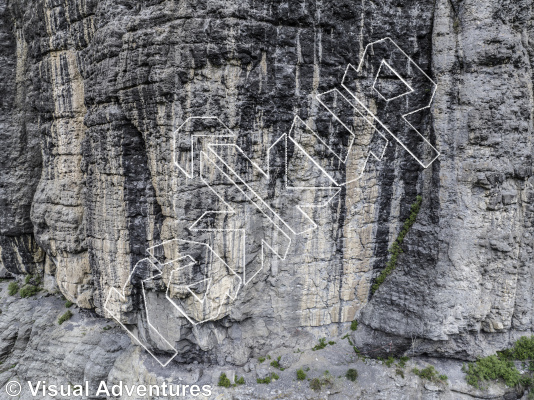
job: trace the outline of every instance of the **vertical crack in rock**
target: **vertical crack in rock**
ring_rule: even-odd
[[[162,224],[161,206],[157,203],[149,168],[145,144],[141,134],[132,124],[127,123],[123,128],[123,134],[121,154],[123,158],[122,162],[124,177],[124,198],[129,247],[131,258],[131,271],[139,260],[147,256],[146,250],[159,242]]]
[[[31,217],[34,224],[37,241],[46,251],[55,266],[55,276],[59,287],[67,298],[86,308],[92,308],[92,280],[85,234],[83,200],[84,175],[81,169],[82,153],[82,144],[86,129],[83,121],[86,111],[84,99],[84,82],[80,72],[76,50],[68,40],[63,31],[64,26],[71,22],[63,6],[56,7],[46,2],[36,9],[44,21],[44,41],[47,45],[42,50],[41,73],[45,73],[50,83],[47,100],[51,102],[49,111],[51,120],[42,136],[43,166],[41,177],[34,199]]]
[[[41,155],[39,143],[39,132],[36,126],[37,115],[31,104],[32,84],[26,80],[30,67],[27,42],[20,24],[13,25],[13,15],[6,1],[0,1],[0,35],[3,39],[0,43],[0,170],[0,278],[10,275],[6,271],[14,273],[33,273],[42,268],[43,255],[33,236],[33,227],[30,217],[30,209],[41,171]]]

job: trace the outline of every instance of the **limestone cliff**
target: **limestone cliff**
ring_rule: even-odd
[[[253,358],[278,348],[310,348],[319,337],[343,335],[355,318],[361,325],[351,338],[363,352],[422,355],[470,360],[505,348],[517,337],[532,333],[534,321],[533,290],[534,197],[532,116],[533,4],[528,0],[323,1],[0,0],[0,276],[42,274],[46,285],[90,313],[117,320],[146,347],[166,360],[176,352],[175,362],[245,366]],[[388,37],[438,86],[418,99],[394,101],[380,111],[378,102],[368,105],[385,121],[396,121],[404,111],[429,101],[431,106],[397,127],[400,137],[352,119],[357,137],[353,162],[341,162],[327,152],[345,151],[350,138],[316,96],[336,88],[356,106],[342,85],[349,64],[358,66],[368,45]],[[389,251],[418,195],[424,199],[417,219],[404,240],[397,266],[374,293],[370,289],[390,258]],[[217,118],[215,125],[200,128],[214,136],[227,132],[235,137],[215,139],[224,154],[184,133],[193,116]],[[296,209],[303,204],[325,204],[309,212],[316,227],[301,235],[289,235],[309,223]],[[440,156],[424,168],[418,160],[428,155],[413,127]],[[322,192],[324,174],[334,177],[339,192],[331,199]],[[276,148],[289,133],[300,135],[304,147]],[[396,91],[399,81],[390,73],[377,91]],[[294,194],[283,184],[289,170],[291,184],[317,188]],[[383,137],[383,157],[367,157],[367,150]],[[246,191],[253,191],[269,211],[259,215]],[[182,168],[190,163],[206,180],[187,178]],[[418,73],[408,61],[391,58],[412,77]],[[282,217],[287,229],[269,217],[271,211]],[[201,228],[194,224],[208,212],[213,213]],[[186,255],[194,256],[195,265],[180,264]],[[235,210],[235,218],[219,212],[228,206]],[[209,244],[212,253],[190,242]],[[198,144],[205,155],[188,151]],[[232,173],[245,180],[233,185]],[[270,167],[268,179],[257,171]],[[297,133],[296,115],[303,125]],[[197,285],[185,290],[184,281]],[[231,160],[224,167],[214,161]],[[197,166],[194,154],[205,161]]]

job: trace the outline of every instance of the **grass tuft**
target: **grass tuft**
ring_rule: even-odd
[[[349,369],[345,375],[347,379],[354,382],[357,378],[358,377],[358,373],[356,369]]]
[[[30,297],[35,295],[41,290],[38,287],[28,284],[21,288],[19,292],[21,297],[24,298]]]
[[[272,380],[276,380],[280,378],[279,377],[276,373],[272,373],[271,375],[264,378],[263,379],[257,378],[257,383],[262,384],[267,384],[271,383]]]
[[[58,320],[58,324],[60,325],[67,321],[68,320],[73,316],[72,312],[69,310],[63,314]]]
[[[412,204],[410,216],[408,218],[404,223],[402,228],[397,238],[389,250],[391,256],[384,269],[376,279],[371,289],[372,294],[374,294],[385,280],[396,268],[399,255],[403,252],[401,246],[405,237],[415,222],[421,206],[422,200],[422,196],[417,196],[416,202]]]
[[[17,282],[11,282],[8,286],[8,294],[11,296],[13,296],[17,294],[19,290],[19,284],[18,286]]]
[[[321,390],[321,382],[319,378],[315,378],[310,381],[310,388],[315,391],[317,391]]]
[[[219,376],[218,386],[229,388],[232,385],[231,382],[225,373],[221,373],[220,378]]]
[[[463,369],[466,374],[466,379],[467,383],[479,389],[482,383],[487,381],[498,380],[502,381],[508,386],[513,387],[519,384],[525,388],[533,388],[534,384],[534,380],[532,374],[534,371],[534,336],[523,336],[511,348],[497,353],[497,354],[482,358],[474,362],[464,365]],[[515,365],[514,361],[523,361],[523,368],[527,371],[522,375]]]
[[[315,351],[323,349],[327,346],[326,340],[325,338],[321,338],[320,340],[319,338],[319,344],[313,347],[312,350]]]
[[[305,372],[301,369],[300,369],[296,371],[297,379],[297,380],[301,381],[305,380],[307,376]]]
[[[313,347],[312,350],[315,351],[323,349],[328,345],[334,345],[337,343],[334,341],[329,341],[327,344],[326,339],[327,338],[322,338],[320,339],[319,340],[319,344]]]
[[[423,379],[428,380],[434,382],[442,382],[447,380],[449,378],[445,375],[440,375],[433,365],[431,365],[421,370],[417,368],[413,368],[412,371],[413,373]]]

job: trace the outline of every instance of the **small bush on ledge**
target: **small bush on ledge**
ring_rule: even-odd
[[[8,293],[11,297],[12,296],[16,295],[19,290],[19,287],[17,283],[15,282],[11,282],[8,286]]]
[[[517,341],[512,348],[497,353],[497,354],[482,358],[474,362],[464,365],[463,370],[466,374],[466,380],[468,384],[480,389],[482,382],[500,380],[510,387],[514,387],[520,385],[527,389],[533,387],[533,382],[532,371],[534,371],[534,336],[524,336]],[[521,374],[515,365],[514,361],[523,361],[523,367],[527,372]]]
[[[220,378],[219,376],[218,386],[229,388],[231,386],[231,382],[225,373],[221,373]]]
[[[315,391],[317,391],[321,390],[321,383],[320,379],[316,378],[314,378],[314,379],[310,381],[310,388]]]
[[[358,322],[357,320],[353,320],[351,323],[351,327],[349,328],[353,331],[356,331],[358,327]]]
[[[271,383],[272,380],[276,380],[280,378],[279,377],[276,373],[272,373],[271,375],[264,378],[263,379],[257,378],[257,383],[260,384],[267,384]]]
[[[28,284],[26,285],[20,289],[20,296],[23,298],[31,297],[37,294],[40,290],[38,287],[30,284]]]
[[[356,381],[357,377],[358,377],[358,373],[356,369],[349,369],[345,375],[347,379],[353,382]]]
[[[300,369],[296,371],[297,379],[297,380],[301,381],[305,380],[307,376],[305,372],[301,369]]]
[[[323,349],[328,345],[334,346],[336,343],[335,341],[329,341],[327,344],[326,339],[327,338],[322,338],[320,339],[319,340],[319,344],[313,347],[311,351],[315,351]]]
[[[445,375],[440,375],[433,365],[431,365],[421,370],[417,369],[418,368],[413,368],[412,372],[416,375],[423,379],[425,379],[434,382],[442,382],[442,383],[448,379],[449,378]]]
[[[60,325],[64,323],[66,321],[70,319],[73,315],[71,311],[69,310],[61,316],[58,320],[58,324]]]

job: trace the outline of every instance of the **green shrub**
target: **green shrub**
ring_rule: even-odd
[[[280,366],[278,361],[275,360],[271,362],[270,365],[278,369],[280,369]]]
[[[25,298],[33,296],[39,292],[40,290],[41,289],[37,287],[29,284],[21,288],[19,293],[22,298]]]
[[[37,274],[33,275],[26,275],[25,278],[24,282],[26,285],[31,283],[35,286],[39,286],[41,283],[41,277]]]
[[[312,350],[315,351],[323,349],[327,346],[326,340],[325,338],[321,338],[319,341],[319,344],[313,347]]]
[[[395,359],[391,356],[389,356],[387,360],[384,361],[385,365],[389,368],[395,361]]]
[[[316,391],[321,390],[322,386],[332,386],[334,382],[334,378],[330,373],[328,370],[324,372],[324,376],[322,379],[316,378],[312,379],[310,382],[310,388],[311,388]]]
[[[321,384],[324,385],[332,385],[334,382],[334,378],[330,373],[328,370],[324,372],[325,377],[321,380]]]
[[[262,384],[270,384],[273,379],[275,380],[279,379],[279,377],[276,373],[272,373],[271,375],[264,378],[263,379],[257,378],[257,383]]]
[[[501,352],[502,357],[509,359],[518,360],[534,360],[534,336],[524,336],[518,339],[512,348]]]
[[[310,388],[315,391],[317,391],[321,390],[321,381],[317,378],[315,378],[310,381]]]
[[[305,372],[301,369],[300,369],[296,371],[297,379],[297,380],[301,381],[306,379],[307,376]]]
[[[357,378],[358,377],[358,373],[356,369],[349,369],[345,375],[347,379],[354,382]]]
[[[71,311],[69,310],[63,314],[58,320],[58,324],[60,325],[71,318],[73,315]]]
[[[65,304],[66,309],[67,308],[70,308],[74,303],[68,300],[67,300]]]
[[[404,368],[406,365],[407,361],[411,360],[410,359],[409,357],[403,356],[403,358],[402,356],[397,364],[397,367],[402,368]]]
[[[467,365],[467,368],[463,368],[466,373],[466,379],[467,383],[477,388],[480,388],[480,383],[485,381],[502,379],[506,385],[512,387],[516,385],[520,382],[520,374],[512,361],[496,355],[490,355],[492,356],[485,357]]]
[[[433,366],[429,366],[429,367],[422,369],[424,370],[420,370],[417,368],[413,368],[412,371],[413,373],[423,379],[431,380],[435,377],[437,377],[437,372]]]
[[[421,370],[417,369],[418,368],[413,368],[412,372],[420,377],[420,378],[435,382],[437,382],[444,381],[448,379],[446,375],[440,375],[433,365],[431,365]]]
[[[351,323],[351,327],[349,328],[353,331],[356,331],[358,327],[358,322],[357,320],[353,320]]]
[[[219,376],[218,386],[220,386],[228,388],[232,385],[231,382],[225,373],[221,373],[220,378]]]
[[[399,255],[403,252],[401,246],[405,237],[415,222],[421,206],[422,200],[422,196],[417,196],[416,202],[412,204],[410,216],[408,218],[404,223],[402,228],[394,243],[388,251],[391,253],[391,257],[386,264],[386,266],[376,279],[371,289],[372,294],[374,294],[389,275],[395,270]]]
[[[349,334],[347,334],[343,336],[342,339],[347,339],[350,345],[353,346],[353,342],[351,340],[349,336]]]
[[[8,286],[8,293],[11,297],[12,296],[16,295],[19,290],[19,285],[15,282],[11,282]]]
[[[519,383],[526,388],[532,387],[533,383],[533,378],[529,375],[522,375],[515,366],[514,361],[523,361],[523,367],[530,371],[534,371],[534,336],[525,336],[518,339],[512,348],[499,352],[495,355],[488,356],[478,360],[463,367],[464,372],[466,372],[466,379],[469,384],[478,388],[482,382],[492,380],[501,380],[508,386],[514,386]]]
[[[236,379],[236,383],[237,385],[241,385],[245,384],[245,381],[244,377],[241,377]]]
[[[333,346],[334,345],[337,343],[334,341],[329,341],[328,344]]]
[[[258,359],[259,363],[263,363],[265,361],[265,357],[259,357]]]

